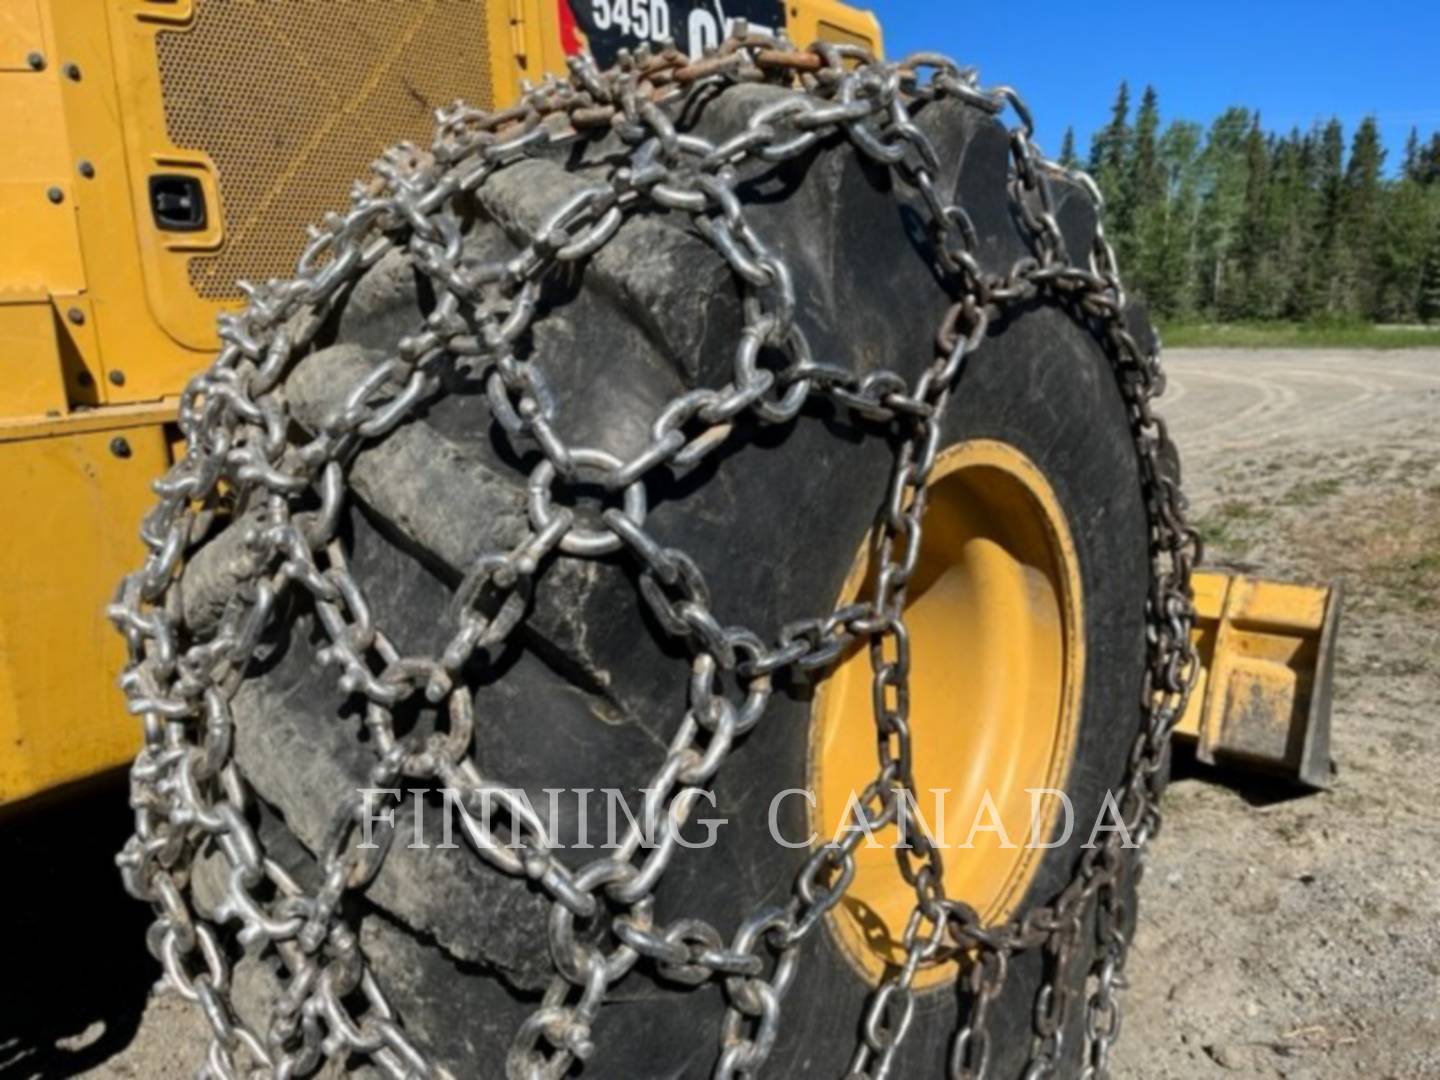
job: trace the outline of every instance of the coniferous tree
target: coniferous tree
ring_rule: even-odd
[[[1200,277],[1197,289],[1201,313],[1209,318],[1223,317],[1224,298],[1232,294],[1231,277],[1234,271],[1234,249],[1244,202],[1246,179],[1245,141],[1251,125],[1249,110],[1230,107],[1211,126],[1200,162],[1203,194],[1197,234],[1197,267]]]
[[[1253,117],[1244,144],[1244,189],[1243,204],[1235,244],[1236,273],[1231,276],[1229,291],[1221,297],[1221,315],[1231,318],[1258,318],[1270,315],[1270,278],[1267,256],[1269,249],[1269,196],[1270,171],[1269,148],[1257,114]]]
[[[1435,223],[1431,230],[1429,248],[1423,268],[1417,314],[1421,320],[1428,324],[1440,321],[1440,215],[1437,215]]]
[[[1240,107],[1227,110],[1204,133],[1197,125],[1174,121],[1162,130],[1158,94],[1147,86],[1132,121],[1128,85],[1121,84],[1107,124],[1093,137],[1088,165],[1107,198],[1107,230],[1132,288],[1162,318],[1310,320],[1322,316],[1405,322],[1440,319],[1440,133],[1410,132],[1400,169],[1388,177],[1377,123],[1371,117],[1357,127],[1346,154],[1346,134],[1336,118],[1307,132],[1267,133],[1260,116]],[[1075,148],[1073,131],[1066,130],[1060,161],[1073,166]]]
[[[1338,119],[1331,119],[1320,136],[1316,165],[1316,182],[1317,197],[1315,201],[1312,250],[1308,262],[1310,279],[1306,312],[1311,317],[1330,314],[1337,310],[1340,300],[1340,280],[1342,273],[1342,216],[1344,141],[1343,130]]]
[[[1147,86],[1137,113],[1125,170],[1124,192],[1128,207],[1128,234],[1123,239],[1122,263],[1142,282],[1153,282],[1163,240],[1164,218],[1164,181],[1159,160],[1158,140],[1160,124],[1158,98],[1153,86]]]
[[[1440,181],[1440,132],[1433,134],[1430,141],[1420,153],[1419,159],[1417,180],[1426,185],[1432,185]]]
[[[1412,126],[1406,144],[1402,173],[1404,179],[1419,180],[1421,160],[1419,135],[1417,127]]]
[[[1306,258],[1311,244],[1310,225],[1314,214],[1313,203],[1314,141],[1295,129],[1276,146],[1271,172],[1272,177],[1267,228],[1272,248],[1272,272],[1275,277],[1272,289],[1272,314],[1289,319],[1304,319],[1308,314],[1306,288]]]
[[[1147,291],[1156,314],[1168,317],[1191,317],[1195,312],[1197,298],[1195,292],[1196,236],[1200,198],[1198,159],[1203,130],[1194,123],[1178,121],[1170,124],[1159,141],[1159,157],[1164,189],[1159,250]]]
[[[1376,306],[1376,269],[1381,173],[1385,154],[1380,144],[1378,127],[1373,117],[1368,117],[1357,127],[1345,173],[1342,218],[1342,233],[1345,249],[1345,272],[1342,278],[1342,309],[1348,316],[1372,317]]]
[[[1418,318],[1422,291],[1422,282],[1432,232],[1426,188],[1407,176],[1381,191],[1382,205],[1377,218],[1374,254],[1374,291],[1373,306],[1363,314],[1368,318],[1384,322],[1413,322]]]
[[[1091,145],[1088,170],[1098,180],[1109,167],[1118,172],[1122,169],[1129,141],[1129,83],[1121,82],[1116,99],[1112,106],[1110,122],[1095,135]]]
[[[1067,169],[1076,169],[1080,163],[1076,151],[1075,137],[1073,127],[1067,127],[1062,142],[1058,162]]]
[[[1139,209],[1159,203],[1163,195],[1163,183],[1158,154],[1158,142],[1160,123],[1158,96],[1153,86],[1147,86],[1142,97],[1142,102],[1136,116],[1133,138],[1128,159],[1129,191],[1135,206]]]
[[[1129,110],[1129,89],[1127,83],[1122,82],[1112,109],[1111,120],[1092,140],[1088,170],[1105,198],[1107,232],[1121,260],[1121,268],[1125,267],[1124,254],[1129,238],[1131,217],[1125,177],[1130,145]]]
[[[1297,235],[1292,275],[1289,282],[1290,300],[1286,313],[1300,320],[1313,317],[1323,304],[1322,282],[1312,265],[1312,259],[1319,247],[1316,235],[1320,214],[1320,131],[1317,126],[1299,137],[1299,182],[1303,197],[1292,208]]]

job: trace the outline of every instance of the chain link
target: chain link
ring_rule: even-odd
[[[395,147],[356,190],[351,208],[316,227],[293,280],[247,287],[248,307],[221,320],[222,351],[181,397],[186,454],[155,487],[161,499],[141,528],[149,557],[123,584],[109,612],[130,646],[122,685],[147,737],[131,773],[136,832],[119,859],[128,890],[156,907],[151,943],[178,993],[199,1005],[213,1033],[205,1076],[304,1076],[328,1058],[364,1057],[393,1077],[447,1076],[407,1034],[341,913],[345,895],[375,877],[394,831],[366,850],[355,843],[366,812],[358,794],[335,809],[318,852],[319,886],[305,890],[269,857],[247,818],[251,795],[231,756],[231,701],[287,594],[308,593],[327,641],[319,655],[344,691],[365,698],[372,788],[433,780],[465,793],[470,844],[499,872],[532,880],[548,897],[552,981],[505,1056],[511,1078],[563,1077],[591,1057],[606,990],[643,959],[663,979],[685,987],[719,979],[727,1000],[715,1076],[755,1076],[773,1050],[804,943],[846,893],[862,828],[816,850],[798,873],[788,904],[748,915],[730,940],[700,919],[655,923],[653,891],[676,855],[678,828],[737,743],[762,720],[777,672],[824,672],[857,640],[868,643],[874,672],[877,772],[859,804],[868,830],[892,824],[915,793],[909,710],[910,643],[903,615],[946,406],[991,320],[1008,307],[1045,295],[1099,327],[1130,415],[1148,507],[1152,564],[1142,722],[1119,801],[1125,823],[1142,842],[1155,832],[1167,741],[1194,676],[1189,579],[1199,548],[1159,454],[1169,437],[1151,405],[1164,386],[1158,361],[1125,326],[1126,298],[1103,230],[1083,267],[1068,263],[1052,202],[1052,178],[1094,186],[1039,155],[1026,105],[1011,89],[982,90],[975,74],[931,53],[886,65],[858,47],[820,43],[807,50],[744,31],[694,63],[671,48],[625,55],[611,72],[575,59],[568,80],[547,80],[511,108],[491,115],[458,105],[441,112],[433,148]],[[472,759],[473,699],[461,673],[474,653],[503,645],[524,619],[533,583],[558,553],[589,560],[621,552],[635,563],[640,593],[661,629],[690,650],[688,706],[618,849],[573,871],[557,859],[541,819]],[[875,588],[865,601],[785,628],[772,646],[748,629],[721,625],[699,566],[646,531],[648,476],[690,472],[748,423],[788,425],[814,396],[886,425],[899,436],[894,470],[874,538]],[[728,384],[681,393],[655,415],[649,445],[628,460],[564,441],[546,379],[515,347],[535,319],[545,274],[599,252],[635,211],[653,205],[684,213],[730,265],[742,293],[744,323]],[[439,657],[403,657],[376,622],[338,538],[349,459],[363,440],[383,439],[438,389],[447,364],[482,372],[491,413],[509,441],[543,456],[527,479],[529,534],[511,550],[486,553],[468,568],[450,606],[454,634]],[[792,160],[835,131],[918,190],[954,303],[938,332],[936,358],[913,385],[891,370],[862,375],[817,362],[796,317],[797,296],[785,261],[750,224],[735,187],[743,164]],[[1120,1018],[1116,989],[1123,985],[1125,877],[1137,861],[1112,833],[1053,903],[997,928],[945,893],[942,852],[927,834],[896,855],[917,899],[904,936],[905,960],[872,994],[849,1073],[855,1079],[889,1077],[915,1015],[914,977],[924,965],[963,959],[969,1008],[950,1048],[951,1076],[983,1077],[991,1054],[985,1023],[1017,952],[1044,948],[1048,974],[1037,1001],[1032,1076],[1050,1075],[1061,1060],[1075,966],[1093,952],[1085,1012],[1087,1077],[1103,1077]],[[288,442],[289,412],[279,389],[290,366],[315,339],[340,292],[397,247],[434,283],[435,309],[299,446]],[[981,271],[972,221],[939,193],[939,153],[911,116],[921,102],[950,97],[995,116],[1013,110],[1011,195],[1032,250],[1003,276]],[[612,133],[628,147],[625,163],[552,209],[513,257],[485,263],[464,252],[457,201],[517,162],[558,145]],[[187,620],[176,587],[186,555],[225,514],[243,526],[244,573],[219,614],[205,625]],[[678,129],[672,116],[687,95],[743,82],[794,88],[718,143]],[[263,1032],[246,1026],[229,1006],[230,962],[220,933],[234,923],[240,944],[278,956],[286,983]],[[208,920],[193,905],[188,870],[209,843],[224,853],[226,893]],[[439,728],[420,745],[396,735],[395,709],[416,696],[441,707]],[[566,501],[581,481],[607,492],[607,506],[583,525]],[[1091,908],[1098,911],[1095,949],[1081,941]],[[648,846],[656,822],[676,825]]]

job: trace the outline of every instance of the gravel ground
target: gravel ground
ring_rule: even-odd
[[[1116,1073],[1135,1080],[1218,1077],[1362,1077],[1384,1080],[1440,1076],[1440,825],[1434,799],[1440,768],[1440,672],[1434,662],[1440,634],[1440,350],[1377,353],[1195,350],[1169,354],[1172,389],[1165,409],[1184,453],[1185,480],[1215,563],[1300,580],[1346,579],[1347,606],[1339,643],[1332,744],[1339,771],[1332,792],[1298,797],[1275,786],[1198,772],[1173,784],[1142,892],[1141,924],[1129,966],[1131,984]]]
[[[1340,643],[1333,740],[1340,771],[1333,792],[1299,795],[1270,783],[1210,773],[1182,762],[1144,883],[1141,925],[1129,964],[1130,989],[1116,1072],[1125,1079],[1360,1076],[1382,1080],[1440,1076],[1440,817],[1432,803],[1440,770],[1440,673],[1433,663],[1440,627],[1440,350],[1379,353],[1193,350],[1169,354],[1172,388],[1164,407],[1184,451],[1187,488],[1211,544],[1212,562],[1297,579],[1347,578],[1349,601]],[[192,1076],[202,1054],[204,1021],[174,995],[148,993],[158,971],[143,949],[144,911],[121,895],[108,858],[125,836],[124,787],[113,784],[1,830],[0,1079],[85,1076],[160,1079]]]

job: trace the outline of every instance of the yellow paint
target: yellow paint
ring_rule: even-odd
[[[178,407],[178,398],[166,398],[156,402],[113,406],[102,408],[77,410],[61,418],[33,417],[14,419],[0,419],[0,444],[35,439],[59,438],[75,434],[103,431],[124,432],[137,427],[159,427],[164,424],[167,437],[178,438],[178,427],[173,427]]]
[[[7,0],[0,4],[0,72],[32,70],[27,58],[33,53],[43,53],[43,34],[39,15],[38,0]]]
[[[1328,722],[1328,712],[1319,720],[1312,719],[1312,702],[1328,669],[1321,670],[1333,588],[1275,582],[1202,571],[1194,577],[1197,616],[1193,636],[1202,669],[1176,734],[1195,740],[1197,756],[1209,764],[1221,759],[1297,773],[1311,722]]]
[[[22,53],[37,52],[46,57],[46,67],[38,72],[21,63],[0,68],[0,175],[0,235],[4,243],[0,264],[0,302],[8,292],[39,289],[70,291],[84,284],[78,245],[72,185],[64,142],[64,106],[51,46],[35,19],[24,16],[34,10],[34,4],[0,0],[0,8],[8,8],[6,17],[0,19],[0,32],[16,33]],[[52,187],[60,198],[56,202],[50,196]]]
[[[805,47],[817,41],[827,41],[868,46],[878,57],[882,52],[882,34],[880,24],[872,12],[859,10],[833,0],[807,0],[790,5],[787,33],[798,45]]]
[[[62,174],[70,189],[85,280],[79,288],[63,288],[51,282],[51,294],[85,297],[90,306],[82,335],[63,323],[77,352],[71,359],[66,384],[73,402],[125,403],[147,401],[178,392],[191,373],[206,362],[215,349],[214,321],[219,309],[185,293],[169,300],[187,307],[186,332],[177,337],[166,324],[163,305],[157,309],[147,288],[146,260],[156,237],[144,193],[147,168],[126,140],[133,101],[120,91],[126,58],[112,36],[112,25],[123,13],[122,5],[91,0],[54,0],[43,5],[54,61],[45,74],[60,92],[65,119],[50,134],[63,152]],[[90,377],[88,394],[75,380],[81,365]],[[62,68],[73,63],[81,72],[78,80],[66,77]],[[88,163],[92,176],[80,175],[81,162]],[[161,144],[153,148],[156,156],[169,149]],[[153,87],[153,78],[140,84]]]
[[[17,410],[36,415],[59,414],[67,404],[57,357],[55,318],[49,299],[43,292],[26,297],[21,294],[0,295],[0,356],[3,360],[4,396]]]
[[[0,505],[5,506],[6,526],[0,530],[0,563],[7,577],[0,593],[0,805],[126,762],[140,745],[140,725],[127,715],[114,683],[124,660],[123,641],[103,617],[103,609],[121,576],[144,557],[135,529],[141,513],[153,500],[148,483],[169,464],[165,438],[151,417],[151,425],[124,431],[132,456],[123,459],[110,451],[114,431],[68,433],[54,437],[0,442]]]
[[[1023,897],[1045,852],[1027,842],[1032,831],[1048,842],[1060,804],[1058,798],[1043,798],[1035,816],[1029,789],[1064,789],[1077,732],[1084,670],[1083,593],[1073,540],[1055,493],[1037,467],[1012,445],[978,439],[950,449],[939,457],[930,482],[921,557],[904,612],[911,639],[910,713],[918,811],[945,846],[946,895],[967,901],[989,925],[1008,918]],[[861,647],[847,657],[817,696],[812,729],[811,778],[817,797],[812,823],[824,844],[845,821],[852,791],[862,791],[877,772],[869,650]],[[916,899],[891,850],[899,835],[894,827],[875,833],[879,846],[856,849],[856,878],[829,923],[845,953],[872,982],[904,957],[900,941]],[[869,595],[868,543],[844,588],[844,601]],[[933,987],[954,977],[955,965],[922,969],[916,985]],[[1006,832],[972,831],[979,817],[981,827],[999,822]],[[996,814],[981,812],[987,792]],[[948,788],[941,803],[932,792]]]
[[[323,49],[306,42],[316,4],[273,0],[0,0],[0,365],[0,494],[6,515],[34,514],[34,528],[6,529],[0,607],[0,803],[113,765],[133,746],[139,727],[121,718],[113,683],[119,640],[100,614],[115,581],[140,558],[135,538],[150,479],[160,472],[176,395],[217,350],[216,317],[238,301],[199,290],[192,261],[216,257],[244,238],[284,246],[287,266],[305,244],[300,221],[276,224],[279,181],[321,165],[317,178],[339,184],[334,204],[371,158],[406,133],[391,129],[373,94],[409,79],[405,64],[436,67],[434,48],[407,48],[419,35],[444,33],[477,9],[448,0],[331,4]],[[224,2],[229,17],[254,18],[257,35],[221,34],[208,55],[221,69],[251,72],[278,58],[305,77],[295,105],[322,120],[315,128],[253,131],[253,138],[286,146],[289,157],[275,175],[243,168],[228,179],[263,186],[247,215],[232,214],[225,193],[227,177],[204,139],[176,142],[159,43],[195,33],[206,4],[214,17]],[[467,74],[489,65],[480,105],[509,105],[526,83],[565,69],[556,0],[491,0],[482,17],[486,41]],[[158,172],[191,174],[205,190],[209,224],[199,233],[162,233],[152,221],[147,179]],[[801,41],[847,30],[878,40],[873,19],[828,0],[808,0],[791,8],[791,35]],[[173,94],[205,94],[200,115],[221,110],[245,85],[180,79]],[[321,156],[335,137],[359,131],[374,145],[339,165]],[[136,452],[127,461],[109,456],[108,444],[121,430]],[[244,114],[219,126],[252,136]]]

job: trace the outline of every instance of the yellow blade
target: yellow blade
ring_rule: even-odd
[[[1185,714],[1175,731],[1178,738],[1193,740],[1197,759],[1208,764],[1275,773],[1314,788],[1329,787],[1333,773],[1329,744],[1336,632],[1341,610],[1341,591],[1338,581],[1327,586],[1297,585],[1201,570],[1194,577],[1197,615],[1194,637],[1203,667]]]

